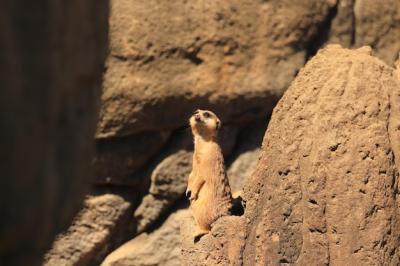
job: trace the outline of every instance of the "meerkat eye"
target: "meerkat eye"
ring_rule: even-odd
[[[203,115],[205,118],[210,118],[211,116],[212,115],[208,112],[204,112]]]

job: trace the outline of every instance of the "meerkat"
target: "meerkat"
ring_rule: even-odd
[[[199,229],[194,234],[195,238],[207,234],[211,229],[212,223],[222,216],[229,215],[232,207],[232,197],[229,183],[225,169],[224,160],[219,144],[217,142],[217,133],[221,126],[221,122],[213,112],[205,110],[197,110],[191,117],[189,121],[192,131],[194,139],[194,149],[192,170],[189,176],[186,195],[190,200],[190,205],[193,216]]]

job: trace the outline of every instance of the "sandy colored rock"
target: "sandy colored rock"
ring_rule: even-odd
[[[135,173],[149,161],[156,153],[160,151],[167,140],[170,134],[169,132],[147,132],[136,135],[122,138],[102,140],[98,140],[96,146],[97,146],[96,153],[93,163],[95,174],[95,184],[104,184],[123,185],[125,178]]]
[[[167,1],[111,0],[110,41],[111,51],[107,61],[107,70],[104,77],[102,107],[98,129],[97,138],[107,138],[128,135],[143,131],[150,131],[176,128],[185,124],[190,115],[197,108],[209,109],[215,112],[223,122],[239,122],[262,116],[271,111],[276,101],[280,97],[300,68],[304,65],[307,47],[323,25],[330,10],[334,8],[335,0],[305,0],[293,2],[288,0],[258,1],[247,0],[198,2],[194,1]]]
[[[237,144],[234,151],[232,155],[227,162],[227,172],[231,188],[233,194],[238,193],[243,190],[243,188],[247,181],[255,170],[257,165],[260,152],[261,145],[266,128],[267,123],[266,118],[262,120],[248,126],[241,130],[237,140]]]
[[[106,194],[99,196],[92,196],[85,201],[85,205],[66,232],[59,235],[54,243],[52,249],[46,254],[44,265],[49,266],[79,266],[98,265],[105,257],[105,256],[129,237],[129,228],[133,226],[131,216],[133,209],[132,204],[120,196],[112,194]]]
[[[398,265],[400,240],[398,191],[400,144],[400,82],[394,78],[392,69],[379,60],[369,55],[370,49],[349,50],[336,46],[330,46],[318,53],[301,71],[275,109],[263,142],[261,158],[256,171],[250,180],[245,193],[247,204],[245,215],[247,222],[247,235],[243,257],[244,265],[274,265],[278,264],[301,265]]]
[[[326,26],[325,31],[330,31],[325,34],[328,34],[328,43],[340,44],[344,47],[350,48],[354,45],[356,36],[355,35],[355,30],[356,24],[354,10],[354,5],[356,0],[337,0],[337,4],[335,14],[332,14],[332,19],[329,25]]]
[[[129,266],[133,265],[138,266],[159,265],[172,266],[182,266],[180,252],[181,254],[181,248],[180,223],[188,213],[188,209],[180,209],[169,216],[163,224],[152,232],[150,234],[144,233],[126,243],[117,249],[108,256],[101,265],[104,266]]]
[[[196,230],[196,224],[189,211],[182,220],[181,225],[182,251],[182,265],[193,266],[219,265],[230,266],[242,265],[242,261],[241,252],[243,248],[245,234],[244,229],[244,218],[236,216],[227,216],[219,218],[213,225],[211,232],[201,237],[198,242],[194,242],[193,234]]]
[[[372,47],[377,56],[391,65],[395,61],[400,50],[400,2],[396,0],[383,0],[379,1],[369,0],[356,0],[354,6],[355,28],[354,34],[355,38],[355,46],[368,45]]]
[[[0,265],[39,265],[42,258],[57,233],[68,225],[82,204],[83,198],[88,189],[92,174],[89,167],[93,152],[93,136],[95,132],[99,106],[102,76],[107,49],[108,23],[108,1],[103,0],[75,1],[38,1],[7,0],[0,3],[0,139],[1,152],[0,157],[0,208],[1,212],[0,235]]]
[[[149,190],[149,194],[144,197],[141,203],[134,213],[134,219],[137,224],[137,233],[141,233],[161,217],[161,215],[169,211],[170,207],[179,199],[184,195],[186,188],[187,178],[191,170],[192,160],[192,152],[183,150],[182,150],[168,157],[159,164],[153,172],[151,178],[151,185]]]

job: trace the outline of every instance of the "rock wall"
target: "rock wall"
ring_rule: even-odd
[[[245,217],[249,222],[246,228],[247,235],[243,257],[243,265],[273,265],[281,263],[300,265],[397,265],[399,261],[399,204],[398,199],[400,120],[399,106],[400,82],[393,77],[394,70],[370,55],[370,49],[366,47],[353,51],[330,45],[318,53],[299,74],[275,109],[263,142],[261,159],[247,187],[245,195],[247,202]]]
[[[212,107],[224,122],[238,122],[264,116],[272,109],[273,105],[305,62],[307,48],[313,37],[317,35],[330,10],[334,8],[333,1],[302,0],[297,2],[276,0],[267,2],[246,0],[198,2],[180,0],[160,2],[155,0],[146,1],[134,0],[113,0],[111,4],[111,17],[110,21],[111,35],[111,53],[107,61],[107,71],[104,77],[103,102],[97,134],[97,138],[121,137],[143,131],[150,131],[175,128],[185,124],[186,120],[196,107],[208,108]]]
[[[0,208],[1,212],[0,235],[0,265],[38,265],[46,249],[48,249],[56,234],[67,226],[81,206],[84,195],[88,192],[91,174],[89,167],[93,154],[93,139],[99,108],[101,77],[107,49],[108,17],[108,8],[107,1],[33,1],[8,0],[0,2],[0,121],[1,125],[0,136],[1,153],[0,158],[1,177],[0,182]]]
[[[398,21],[399,10],[397,1],[385,0],[378,4],[363,0],[251,1],[246,0],[197,2],[189,1],[161,1],[112,0],[110,23],[110,53],[104,75],[102,103],[96,139],[97,152],[94,161],[95,178],[93,191],[97,192],[101,189],[129,189],[137,197],[129,210],[134,225],[132,231],[126,229],[126,236],[133,239],[113,252],[112,247],[108,244],[107,251],[90,253],[100,262],[108,254],[105,265],[125,265],[140,260],[143,265],[152,264],[180,265],[180,261],[171,258],[179,257],[176,246],[182,242],[169,232],[176,232],[176,218],[185,204],[183,195],[187,176],[191,166],[192,142],[187,125],[188,116],[197,108],[210,108],[219,115],[223,123],[223,129],[220,137],[226,160],[230,182],[236,195],[242,194],[243,187],[255,169],[258,161],[260,144],[271,111],[300,69],[322,47],[328,43],[340,43],[346,47],[357,47],[367,44],[372,46],[374,54],[391,65],[400,48],[400,43],[395,40],[400,28]],[[196,254],[199,246],[187,247],[187,254]],[[157,257],[146,257],[156,246],[158,251]],[[118,236],[111,234],[109,242],[118,243]],[[220,263],[229,261],[231,257],[222,254]],[[200,245],[212,246],[213,237]],[[148,248],[134,251],[140,244]]]

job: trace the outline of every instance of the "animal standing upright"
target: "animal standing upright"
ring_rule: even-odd
[[[229,215],[232,207],[232,197],[228,179],[225,169],[224,160],[221,149],[217,141],[217,133],[221,126],[221,122],[213,112],[205,110],[197,110],[191,117],[189,121],[194,138],[193,167],[188,179],[188,184],[186,194],[190,200],[191,210],[199,230],[195,233],[195,237],[207,234],[211,229],[212,223],[222,216]]]

